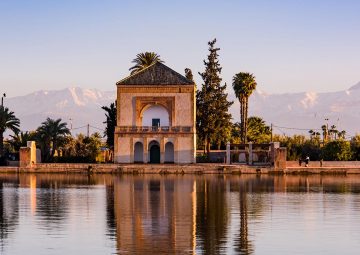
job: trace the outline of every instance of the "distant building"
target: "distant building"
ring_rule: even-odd
[[[117,87],[117,126],[115,130],[115,142],[114,159],[116,163],[195,163],[196,129],[196,112],[195,95],[196,87],[194,83],[165,65],[157,62],[141,71],[126,78],[116,83]]]

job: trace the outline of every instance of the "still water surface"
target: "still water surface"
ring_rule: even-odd
[[[21,254],[156,254],[344,254],[360,254],[360,176],[262,176],[248,175],[225,177],[221,176],[159,176],[65,175],[9,175],[1,174],[0,179],[0,254],[16,255]]]

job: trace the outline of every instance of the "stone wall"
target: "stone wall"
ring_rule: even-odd
[[[34,141],[28,141],[27,143],[27,147],[21,147],[19,152],[20,156],[19,154],[20,159],[19,162],[20,167],[31,167],[37,163],[37,152],[36,145]]]
[[[279,169],[283,170],[287,168],[286,154],[287,154],[286,148],[276,148],[275,150],[275,154],[274,167],[275,169]]]
[[[31,167],[31,148],[27,147],[21,147],[19,151],[20,162],[19,163],[20,167]]]
[[[225,163],[226,159],[226,150],[212,150],[210,153],[210,162],[212,162]],[[204,151],[202,150],[197,150],[196,155],[198,157],[204,155]]]

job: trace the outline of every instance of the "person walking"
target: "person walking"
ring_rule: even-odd
[[[305,167],[309,167],[308,166],[310,160],[309,156],[306,156],[305,161]]]

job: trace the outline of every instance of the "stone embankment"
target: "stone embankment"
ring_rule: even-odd
[[[189,164],[185,165],[169,164],[37,164],[31,167],[0,167],[0,172],[26,173],[95,173],[128,174],[209,174],[228,173],[232,174],[251,173],[268,173],[272,168],[265,166],[266,167],[239,165],[207,164]]]
[[[276,169],[270,166],[252,166],[236,164],[231,165],[219,164],[191,164],[185,165],[163,164],[43,164],[36,164],[31,167],[0,167],[0,173],[75,173],[94,174],[99,173],[122,174],[291,174],[295,175],[308,174],[360,174],[360,164],[343,164],[336,163],[332,165],[329,163],[320,167],[319,162],[311,162],[310,167],[301,166],[292,162],[284,169]]]

